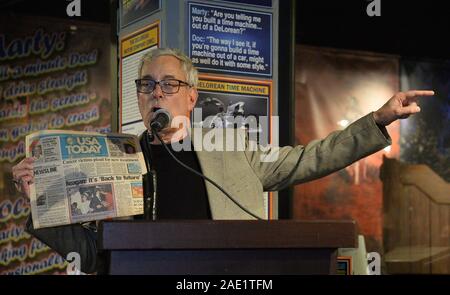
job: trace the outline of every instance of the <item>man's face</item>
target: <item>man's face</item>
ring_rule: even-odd
[[[167,94],[162,92],[160,86],[157,84],[152,93],[146,94],[138,92],[138,102],[141,115],[147,129],[149,129],[149,121],[153,114],[152,109],[156,107],[167,109],[173,117],[180,116],[185,116],[189,118],[190,114],[194,107],[198,96],[196,89],[188,86],[181,86],[178,92],[173,94]],[[160,56],[155,58],[150,62],[145,62],[141,71],[141,78],[146,78],[158,81],[171,78],[186,81],[186,76],[181,67],[181,62],[176,58],[172,56]]]

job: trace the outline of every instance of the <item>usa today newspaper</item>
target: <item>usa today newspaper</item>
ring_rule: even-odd
[[[26,137],[26,157],[35,157],[34,168],[34,182],[30,187],[30,199],[32,218],[34,228],[50,227],[68,224],[143,214],[143,191],[142,174],[147,173],[144,159],[137,136],[133,135],[113,133],[105,134],[98,133],[60,130],[37,131]]]

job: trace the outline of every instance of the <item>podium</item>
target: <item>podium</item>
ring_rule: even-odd
[[[270,275],[283,274],[287,275],[306,274],[335,274],[337,265],[337,248],[357,248],[357,229],[354,221],[304,221],[296,220],[246,221],[240,220],[200,221],[190,220],[188,221],[111,221],[101,223],[99,229],[99,248],[107,252],[109,259],[109,274],[189,275],[224,275]]]

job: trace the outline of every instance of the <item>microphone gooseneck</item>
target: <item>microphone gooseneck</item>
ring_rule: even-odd
[[[143,143],[141,143],[142,149],[147,156],[145,159],[145,163],[147,170],[147,174],[142,176],[147,178],[147,185],[145,190],[144,209],[144,220],[151,220],[155,221],[157,218],[156,212],[157,202],[157,177],[156,172],[153,168],[151,157],[150,144],[153,140],[150,132],[143,133]]]

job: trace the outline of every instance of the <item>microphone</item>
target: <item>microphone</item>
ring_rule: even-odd
[[[156,106],[153,110],[154,112],[152,118],[150,122],[150,127],[152,131],[158,132],[165,128],[166,126],[170,125],[171,119],[172,119],[170,114],[169,111],[163,108],[156,108]]]

